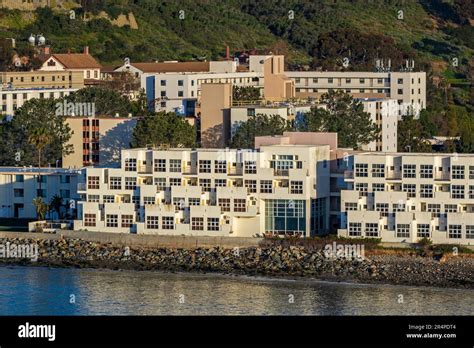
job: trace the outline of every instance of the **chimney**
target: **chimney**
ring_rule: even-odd
[[[71,52],[71,51],[68,47],[67,53],[70,54]]]
[[[226,60],[229,61],[230,59],[230,51],[229,46],[226,46]]]
[[[89,54],[89,47],[87,46],[85,46],[83,52],[85,54]]]
[[[49,46],[45,46],[43,50],[44,55],[47,56],[45,55],[50,55],[50,48]]]

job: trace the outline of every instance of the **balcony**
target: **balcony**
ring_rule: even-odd
[[[146,165],[138,165],[138,173],[145,174],[151,174],[153,173],[153,169],[151,165],[150,166]]]
[[[87,190],[87,187],[85,183],[78,183],[77,185],[77,189],[78,193],[84,192],[84,194]]]
[[[275,169],[273,174],[275,175],[273,176],[289,176],[289,170],[287,169]]]
[[[197,167],[190,166],[192,167],[183,167],[182,172],[183,175],[197,175]]]
[[[347,170],[345,171],[344,172],[344,179],[354,179],[354,171]]]
[[[228,172],[228,175],[233,176],[239,176],[243,175],[243,168],[242,166],[238,166],[236,167],[231,167]]]
[[[386,179],[389,180],[402,180],[402,175],[401,171],[392,171],[388,170],[386,174]]]
[[[450,175],[449,173],[436,173],[434,176],[434,180],[437,181],[449,181],[451,180]]]

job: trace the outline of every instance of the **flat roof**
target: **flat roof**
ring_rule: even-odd
[[[5,174],[44,174],[42,175],[66,174],[77,175],[81,169],[58,168],[52,167],[53,168],[48,167],[44,167],[40,168],[36,167],[0,167],[0,173]]]

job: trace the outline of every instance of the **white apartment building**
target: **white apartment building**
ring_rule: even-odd
[[[380,131],[378,139],[362,146],[362,149],[366,151],[393,152],[397,152],[397,145],[398,113],[399,110],[397,101],[393,99],[367,99],[369,98],[360,100],[364,108],[364,111],[370,114],[372,121],[376,124]]]
[[[49,203],[55,194],[60,196],[68,206],[68,211],[75,216],[75,201],[79,198],[76,192],[79,174],[77,170],[68,170],[60,168],[42,168],[16,167],[0,167],[0,218],[36,218],[36,210],[33,204],[33,200],[37,197],[42,197],[45,203]],[[41,178],[41,190],[40,187],[40,176]]]
[[[346,190],[341,191],[341,227],[338,231],[338,236],[351,237],[377,237],[386,242],[415,242],[424,237],[430,238],[435,243],[474,245],[474,155],[470,154],[386,153],[361,153],[353,155],[353,163],[345,174]]]
[[[355,98],[383,98],[396,99],[400,107],[400,115],[405,114],[410,106],[418,116],[419,111],[426,108],[426,72],[332,72],[310,71],[285,71],[285,74],[295,82],[296,92],[296,97],[305,99],[309,97],[319,98],[322,94],[332,90],[341,90],[351,94]]]
[[[143,74],[141,78],[141,87],[145,89],[149,106],[155,106],[156,111],[176,112],[178,114],[188,116],[195,116],[198,99],[201,93],[201,85],[205,83],[231,83],[236,86],[251,86],[263,89],[263,73],[255,72],[228,72],[188,73],[171,73],[149,74]]]
[[[16,110],[22,106],[28,100],[36,98],[38,99],[53,98],[60,98],[68,95],[79,89],[75,88],[42,88],[20,89],[4,87],[0,90],[1,100],[1,115],[13,116]]]
[[[85,184],[80,184],[78,188],[83,200],[79,204],[78,220],[74,224],[74,230],[82,230],[127,233],[152,234],[231,236],[251,236],[267,234],[286,234],[308,236],[325,232],[328,225],[329,170],[330,145],[271,145],[261,147],[257,150],[201,149],[132,149],[122,151],[121,168],[85,168]]]

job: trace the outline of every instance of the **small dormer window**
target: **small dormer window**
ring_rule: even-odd
[[[56,66],[56,62],[52,59],[48,61],[47,65],[50,66]]]

